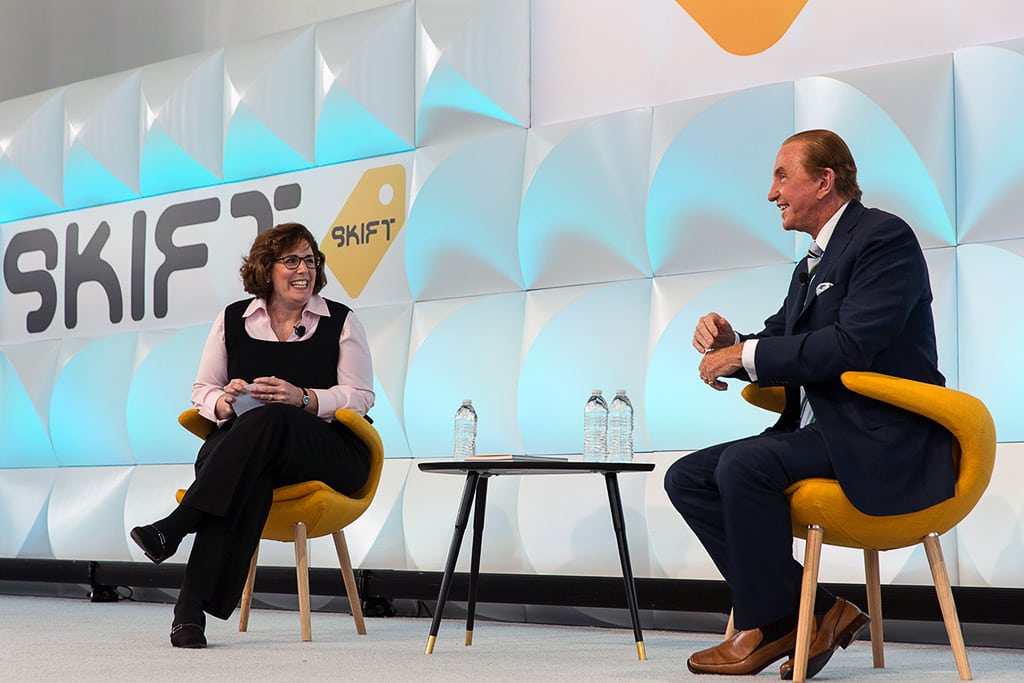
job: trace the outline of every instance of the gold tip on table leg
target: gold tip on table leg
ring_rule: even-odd
[[[434,648],[434,644],[436,640],[436,636],[430,635],[428,638],[425,651],[425,654],[431,654]]]
[[[466,632],[465,643],[466,646],[470,646],[472,645],[473,635],[473,631],[471,630],[467,630]]]
[[[638,655],[640,661],[645,661],[647,660],[644,642],[642,641],[637,641],[636,644]]]

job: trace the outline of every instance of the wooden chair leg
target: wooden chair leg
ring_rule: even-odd
[[[358,592],[347,544],[343,530],[339,530],[332,535],[339,561],[346,591],[346,595],[348,599],[358,635],[366,635],[366,631],[363,614],[361,607],[361,599]]]
[[[805,683],[810,645],[813,633],[814,621],[814,607],[823,533],[821,527],[817,525],[808,526],[805,553],[805,557],[798,615],[797,638],[794,658],[793,679],[794,683]]]
[[[879,554],[877,550],[864,549],[864,559],[866,583],[866,592],[870,621],[869,628],[874,668],[885,668],[884,656],[883,620],[880,587]]]
[[[727,640],[733,636],[736,632],[734,621],[734,610],[730,610],[729,618],[723,640]]]
[[[310,599],[308,569],[306,524],[298,521],[295,525],[295,536],[294,540],[296,561],[296,570],[301,627],[301,639],[306,642],[311,641],[311,630]]]
[[[960,678],[965,681],[972,679],[966,651],[959,620],[952,593],[949,579],[940,544],[938,534],[932,533],[924,538],[924,544],[943,618]]]
[[[247,578],[243,590],[240,608],[240,616],[238,628],[239,632],[246,632],[250,613],[254,584],[259,547],[258,543],[256,549],[253,553]]]

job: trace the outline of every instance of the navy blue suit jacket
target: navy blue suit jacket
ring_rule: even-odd
[[[871,371],[941,385],[946,382],[937,368],[937,353],[931,305],[932,296],[925,259],[912,229],[897,216],[852,201],[841,216],[810,284],[813,295],[805,305],[807,260],[798,263],[781,309],[766,320],[763,332],[742,339],[759,338],[754,361],[760,386],[786,386],[787,406],[776,428],[795,429],[799,421],[799,386],[803,386],[823,435],[837,479],[850,500],[860,511],[877,516],[917,511],[953,496],[955,476],[951,435],[942,426],[907,411],[854,393],[843,387],[839,376],[846,370]]]

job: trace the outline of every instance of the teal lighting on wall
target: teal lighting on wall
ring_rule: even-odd
[[[4,406],[0,412],[0,432],[3,436],[3,447],[0,451],[0,468],[36,468],[57,466],[57,462],[45,428],[26,388],[14,367],[9,362],[4,354],[0,354],[0,405]]]
[[[62,466],[129,465],[135,462],[127,437],[124,412],[136,349],[137,333],[126,333],[90,341],[69,358],[56,379],[51,397],[49,422],[51,439],[58,464]]]

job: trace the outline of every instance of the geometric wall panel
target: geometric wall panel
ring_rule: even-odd
[[[57,343],[49,342],[50,352],[22,347],[4,349],[0,359],[0,429],[3,441],[0,451],[0,468],[51,467],[58,465],[48,434],[45,405],[41,408],[36,404],[33,389],[45,388],[45,399],[48,403],[52,383]],[[15,364],[14,357],[26,362]],[[41,371],[35,379],[33,370]]]
[[[1020,116],[1024,108],[1024,41],[1001,45],[966,48],[955,52],[953,61],[956,80],[956,123],[958,234],[960,243],[989,241],[1024,236],[1024,222],[1021,218],[1020,199],[1024,189],[1024,119]]]
[[[224,179],[224,149],[226,98],[225,91],[224,51],[218,50],[146,66],[142,70],[141,88],[145,130],[141,153],[139,186],[142,195],[147,196],[216,184]]]
[[[636,451],[648,450],[644,426],[645,396],[642,391],[648,344],[648,318],[650,309],[651,279],[639,279],[602,284],[537,290],[528,293],[524,331],[522,368],[518,380],[517,413],[525,452],[532,454],[582,453],[584,406],[593,389],[601,389],[608,402],[618,389],[626,389],[634,408],[634,447]]]
[[[141,69],[71,85],[66,88],[68,144],[64,169],[64,205],[66,209],[117,202],[137,197],[139,192],[139,178],[142,111],[141,98]]]
[[[1021,494],[1020,482],[1024,479],[1024,443],[1000,443],[998,448],[994,472],[985,495],[972,512],[957,528],[959,577],[961,585],[1024,588],[1024,498]]]
[[[988,244],[964,245],[957,249],[957,276],[959,372],[960,389],[981,399],[992,413],[999,442],[1024,441],[1024,422],[1021,418],[1019,388],[1024,382],[1024,364],[1007,361],[1006,347],[1024,335],[1024,309],[1020,305],[1019,292],[1024,291],[1024,240],[1017,239]]]
[[[523,286],[516,240],[516,225],[522,193],[523,161],[527,133],[518,127],[466,139],[458,143],[422,148],[416,151],[413,175],[413,198],[409,213],[405,252],[405,267],[414,299],[421,300],[522,290]]]
[[[621,577],[621,567],[613,538],[612,519],[608,513],[607,494],[602,477],[592,475],[567,477],[522,477],[518,494],[518,529],[524,562],[530,573]],[[625,526],[633,571],[642,576],[649,575],[650,563],[647,548],[647,531],[643,511],[645,475],[625,474],[619,476]],[[568,498],[578,502],[567,507],[563,502]]]
[[[291,171],[312,166],[314,159],[314,121],[316,32],[312,26],[299,30],[281,33],[225,49],[224,64],[227,78],[225,85],[228,97],[224,149],[224,179],[231,181]]]
[[[530,289],[651,276],[643,230],[644,205],[647,188],[651,126],[651,109],[639,109],[589,120],[530,130],[526,174],[528,184],[523,194],[518,236],[525,286]]]
[[[654,273],[660,275],[794,262],[796,256],[794,237],[781,228],[777,207],[766,201],[779,144],[793,132],[793,85],[782,83],[724,96],[655,108],[653,169],[646,209],[647,241]]]
[[[49,536],[46,529],[46,514],[51,488],[57,474],[58,469],[40,466],[18,469],[0,469],[0,531],[0,557],[49,557]]]
[[[170,333],[164,332],[140,333],[138,340],[138,361],[133,373],[128,391],[125,417],[130,446],[135,462],[139,464],[193,463],[201,442],[177,423],[177,416],[192,405],[189,398],[199,359],[210,328],[205,324]]]
[[[404,413],[409,445],[417,457],[448,457],[453,450],[453,415],[463,399],[471,399],[478,415],[476,448],[479,453],[522,452],[516,409],[518,368],[520,364],[525,293],[512,293],[490,296],[416,303],[413,312],[409,367],[404,398]],[[534,399],[542,406],[548,397],[538,394]]]
[[[92,340],[73,340],[82,347],[70,355],[54,383],[49,420],[51,437],[57,462],[62,466],[110,465],[130,465],[135,463],[127,435],[124,408],[127,401],[137,338],[137,333],[126,333]]]
[[[693,333],[699,318],[713,310],[726,318],[738,333],[755,333],[763,329],[763,321],[778,310],[786,291],[793,267],[792,263],[746,270],[718,271],[660,278],[655,283],[650,360],[648,365],[645,392],[646,418],[653,450],[693,450],[717,443],[759,433],[775,421],[776,416],[746,403],[739,394],[744,382],[726,379],[730,390],[721,392],[710,389],[698,377],[699,355],[692,345]]]
[[[0,223],[27,215],[37,215],[61,210],[63,196],[63,168],[65,136],[65,94],[62,89],[28,96],[0,103]]]
[[[411,150],[414,142],[414,2],[410,1],[346,16],[337,20],[320,24],[316,28],[318,55],[316,66],[316,163],[320,165]]]
[[[796,83],[796,129],[827,128],[836,131],[849,145],[858,166],[858,182],[864,193],[865,205],[878,207],[901,216],[913,227],[924,247],[954,245],[956,240],[952,214],[953,154],[952,139],[948,132],[952,127],[952,86],[947,59],[925,64],[911,63],[911,75],[897,82],[912,82],[923,91],[918,109],[912,112],[898,111],[908,120],[898,121],[866,92],[842,80],[843,76],[803,78]],[[916,121],[937,119],[943,122],[938,128],[947,132],[919,142],[926,145],[926,156],[917,150],[905,131],[918,129]],[[875,80],[898,77],[899,69],[893,73],[881,69],[870,75]],[[924,79],[917,73],[923,71],[941,71],[936,78]],[[863,72],[857,72],[852,80],[860,86],[867,77]],[[925,163],[925,159],[936,159],[931,169]]]
[[[404,425],[404,395],[410,340],[411,323],[413,306],[409,304],[360,308],[356,313],[365,330],[370,345],[375,381],[375,401],[370,413],[376,429],[385,443],[385,458],[407,458],[411,456]]]
[[[49,537],[54,557],[61,558],[86,557],[97,560],[123,561],[130,559],[127,536],[124,532],[124,514],[126,498],[134,467],[116,467],[59,468],[48,503],[47,517]]]
[[[490,0],[454,3],[449,0],[420,0],[416,3],[417,19],[417,72],[416,76],[417,146],[429,145],[454,135],[481,132],[501,123],[525,127],[529,125],[529,100],[530,40],[529,5],[518,0]]]
[[[917,232],[924,247],[955,245],[955,149],[952,57],[948,54],[834,74],[827,78],[798,81],[797,128],[825,127],[838,131],[851,147],[858,166],[858,180],[869,205],[879,207],[903,217]]]

